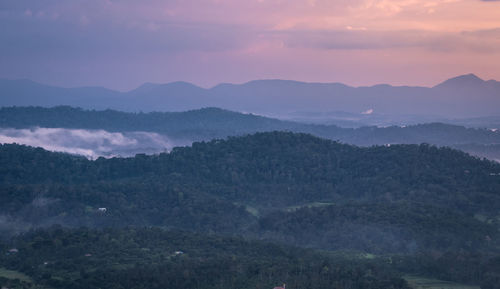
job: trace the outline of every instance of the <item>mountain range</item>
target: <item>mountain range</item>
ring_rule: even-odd
[[[285,80],[256,80],[241,84],[220,84],[207,89],[185,82],[175,82],[164,84],[146,83],[135,89],[127,92],[121,92],[99,87],[64,88],[40,84],[29,80],[0,80],[0,106],[40,106],[49,107],[59,105],[68,105],[91,109],[114,109],[137,112],[162,111],[181,111],[206,107],[218,107],[231,110],[263,114],[288,115],[298,112],[324,112],[340,111],[367,116],[376,114],[408,117],[412,115],[440,118],[454,118],[481,117],[497,115],[500,104],[500,82],[493,80],[484,81],[472,73],[449,79],[433,87],[392,86],[385,84],[366,87],[354,87],[339,83],[313,83]]]

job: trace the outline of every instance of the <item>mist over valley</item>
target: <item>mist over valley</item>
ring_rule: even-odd
[[[206,141],[267,131],[288,131],[306,133],[350,144],[361,146],[407,144],[418,144],[425,143],[440,146],[447,146],[462,150],[476,156],[496,160],[500,160],[500,132],[494,129],[470,128],[458,125],[442,123],[432,123],[404,126],[390,126],[386,127],[366,126],[355,128],[345,128],[334,125],[316,124],[282,120],[250,114],[246,114],[215,108],[208,108],[183,112],[128,113],[110,110],[99,111],[65,107],[44,108],[40,107],[6,107],[0,109],[0,138],[0,143],[16,143],[42,147],[49,150],[79,154],[92,158],[98,157],[133,156],[138,153],[154,154],[171,150],[175,146],[184,146],[196,141]]]

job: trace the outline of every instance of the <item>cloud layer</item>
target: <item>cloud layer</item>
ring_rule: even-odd
[[[173,142],[165,136],[154,133],[146,132],[129,132],[125,133],[109,132],[102,130],[69,129],[61,128],[41,128],[37,127],[32,129],[18,129],[6,128],[0,129],[0,143],[15,143],[44,148],[51,151],[56,151],[82,155],[88,158],[94,159],[101,156],[107,157],[120,156],[132,156],[138,153],[156,153],[168,151],[173,147]]]

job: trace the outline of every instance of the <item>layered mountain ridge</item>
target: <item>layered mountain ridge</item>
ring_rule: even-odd
[[[39,107],[8,107],[0,109],[0,142],[2,136],[8,137],[4,142],[16,141],[27,144],[42,145],[39,140],[49,133],[38,128],[48,128],[74,130],[86,129],[100,136],[104,133],[95,130],[102,130],[114,133],[121,133],[125,136],[138,133],[159,134],[158,138],[168,140],[177,145],[189,144],[194,141],[210,140],[216,138],[223,138],[267,131],[287,131],[308,133],[321,137],[362,146],[400,144],[415,144],[426,143],[457,148],[478,156],[500,160],[500,130],[469,128],[463,126],[440,123],[431,123],[407,126],[344,128],[333,125],[310,124],[281,120],[250,114],[246,114],[215,108],[208,108],[183,112],[130,113],[111,110],[95,111],[66,107],[43,108]],[[145,143],[146,147],[156,144],[163,145],[163,141]],[[163,152],[166,148],[161,146],[156,148],[156,152]],[[30,139],[38,141],[31,143],[25,141]],[[53,141],[57,143],[63,136]]]
[[[453,78],[433,87],[421,87],[378,85],[367,87],[353,87],[338,83],[312,83],[284,80],[256,80],[241,84],[221,84],[207,89],[185,82],[175,82],[164,84],[147,83],[129,92],[120,92],[97,87],[63,88],[39,84],[28,80],[0,80],[0,106],[25,106],[29,105],[49,107],[59,105],[77,106],[90,109],[116,109],[128,111],[179,111],[209,107],[220,107],[225,109],[258,113],[288,114],[297,111],[344,111],[352,113],[359,113],[369,110],[382,114],[400,115],[404,114],[446,117],[450,118],[487,116],[499,114],[496,108],[500,106],[500,82],[492,80],[485,81],[474,75],[470,74]]]

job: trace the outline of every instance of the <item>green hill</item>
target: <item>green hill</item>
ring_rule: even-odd
[[[171,153],[151,156],[139,155],[133,158],[99,159],[95,161],[18,145],[3,145],[0,150],[2,205],[4,211],[24,215],[38,221],[48,218],[63,219],[71,223],[91,225],[95,222],[101,224],[151,224],[185,228],[176,216],[207,214],[204,222],[185,221],[187,228],[207,226],[207,230],[228,231],[256,222],[256,210],[259,216],[292,206],[300,206],[314,202],[323,202],[344,204],[348,202],[417,202],[425,205],[455,210],[468,216],[478,214],[494,220],[500,206],[500,179],[497,174],[500,170],[499,164],[477,159],[458,151],[426,145],[407,145],[361,148],[330,141],[303,134],[271,132],[208,142],[194,143],[192,147],[175,148]],[[106,218],[94,213],[99,206],[109,208]],[[227,230],[218,227],[218,223],[228,226]],[[205,204],[213,204],[209,210]],[[222,222],[227,215],[230,220]],[[211,214],[215,219],[211,225]]]
[[[193,143],[192,147],[175,148],[172,152],[155,155],[138,155],[134,157],[90,160],[80,157],[12,144],[0,146],[0,229],[4,237],[26,230],[58,224],[69,227],[119,228],[152,226],[164,228],[265,240],[289,245],[339,251],[353,251],[393,257],[393,267],[401,272],[432,275],[444,279],[479,283],[496,277],[485,265],[499,255],[500,164],[478,159],[459,151],[427,145],[398,145],[361,148],[307,135],[284,132],[269,132],[206,142]]]

